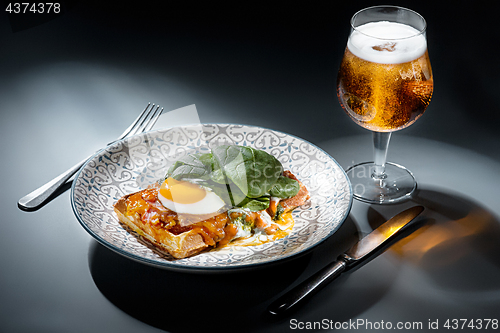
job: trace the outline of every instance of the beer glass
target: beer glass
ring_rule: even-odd
[[[373,132],[374,154],[374,161],[361,163],[350,167],[347,172],[352,184],[355,198],[364,202],[381,204],[398,202],[409,198],[417,186],[413,174],[403,166],[394,163],[386,162],[387,151],[392,132],[406,128],[415,122],[424,112],[430,101],[433,90],[433,77],[427,49],[426,35],[426,22],[422,16],[412,10],[395,6],[375,6],[358,11],[351,19],[351,31],[340,67],[337,82],[337,94],[343,109],[357,124]]]

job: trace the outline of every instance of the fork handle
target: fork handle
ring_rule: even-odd
[[[18,201],[18,207],[23,210],[28,211],[33,211],[41,207],[50,197],[53,194],[69,179],[75,174],[92,155],[87,158],[83,160],[69,169],[65,172],[25,196]]]

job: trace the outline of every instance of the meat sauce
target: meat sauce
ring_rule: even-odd
[[[218,242],[220,246],[226,245],[234,238],[238,231],[237,227],[230,223],[230,219],[227,212],[222,213],[202,221],[185,226],[181,226],[178,222],[178,217],[177,213],[164,207],[158,200],[158,186],[153,186],[128,197],[126,201],[127,209],[127,215],[139,215],[144,227],[153,234],[157,240],[163,239],[166,231],[176,235],[195,229],[197,233],[203,237],[205,243],[210,246],[215,246]],[[256,228],[263,229],[270,236],[267,241],[278,239],[286,236],[293,226],[293,220],[290,213],[284,214],[282,222],[287,226],[282,228],[275,224],[267,225],[258,212],[252,212],[246,215],[246,222],[253,222]],[[255,239],[249,244],[244,244],[240,241],[241,245],[257,245]],[[258,243],[265,243],[261,239]],[[290,219],[292,222],[290,227]]]

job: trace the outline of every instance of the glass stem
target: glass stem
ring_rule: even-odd
[[[373,132],[374,154],[374,161],[375,167],[373,171],[372,177],[377,180],[382,180],[386,178],[385,171],[385,167],[387,154],[389,143],[391,136],[392,132]]]

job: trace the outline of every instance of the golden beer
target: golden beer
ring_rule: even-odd
[[[337,92],[341,104],[346,113],[358,124],[372,132],[373,140],[373,161],[354,164],[346,170],[353,189],[353,197],[361,201],[374,204],[396,203],[410,199],[417,186],[416,180],[411,172],[403,166],[386,161],[389,142],[393,132],[410,126],[423,114],[429,104],[433,91],[433,77],[427,49],[426,29],[427,25],[424,18],[412,10],[396,6],[385,5],[366,8],[355,13],[351,19],[351,31],[338,73]]]
[[[409,61],[389,63],[383,63],[366,60],[354,54],[349,48],[349,43],[339,68],[337,87],[337,93],[342,106],[348,115],[361,126],[373,131],[382,132],[390,132],[402,129],[410,125],[423,114],[429,103],[433,92],[433,77],[428,53],[424,44],[424,52],[416,58]],[[388,42],[382,44],[370,46],[371,58],[384,60],[384,55],[391,56],[391,52],[396,52],[396,42]],[[403,57],[392,57],[391,59],[406,59]],[[376,52],[380,52],[381,56],[377,58]]]

